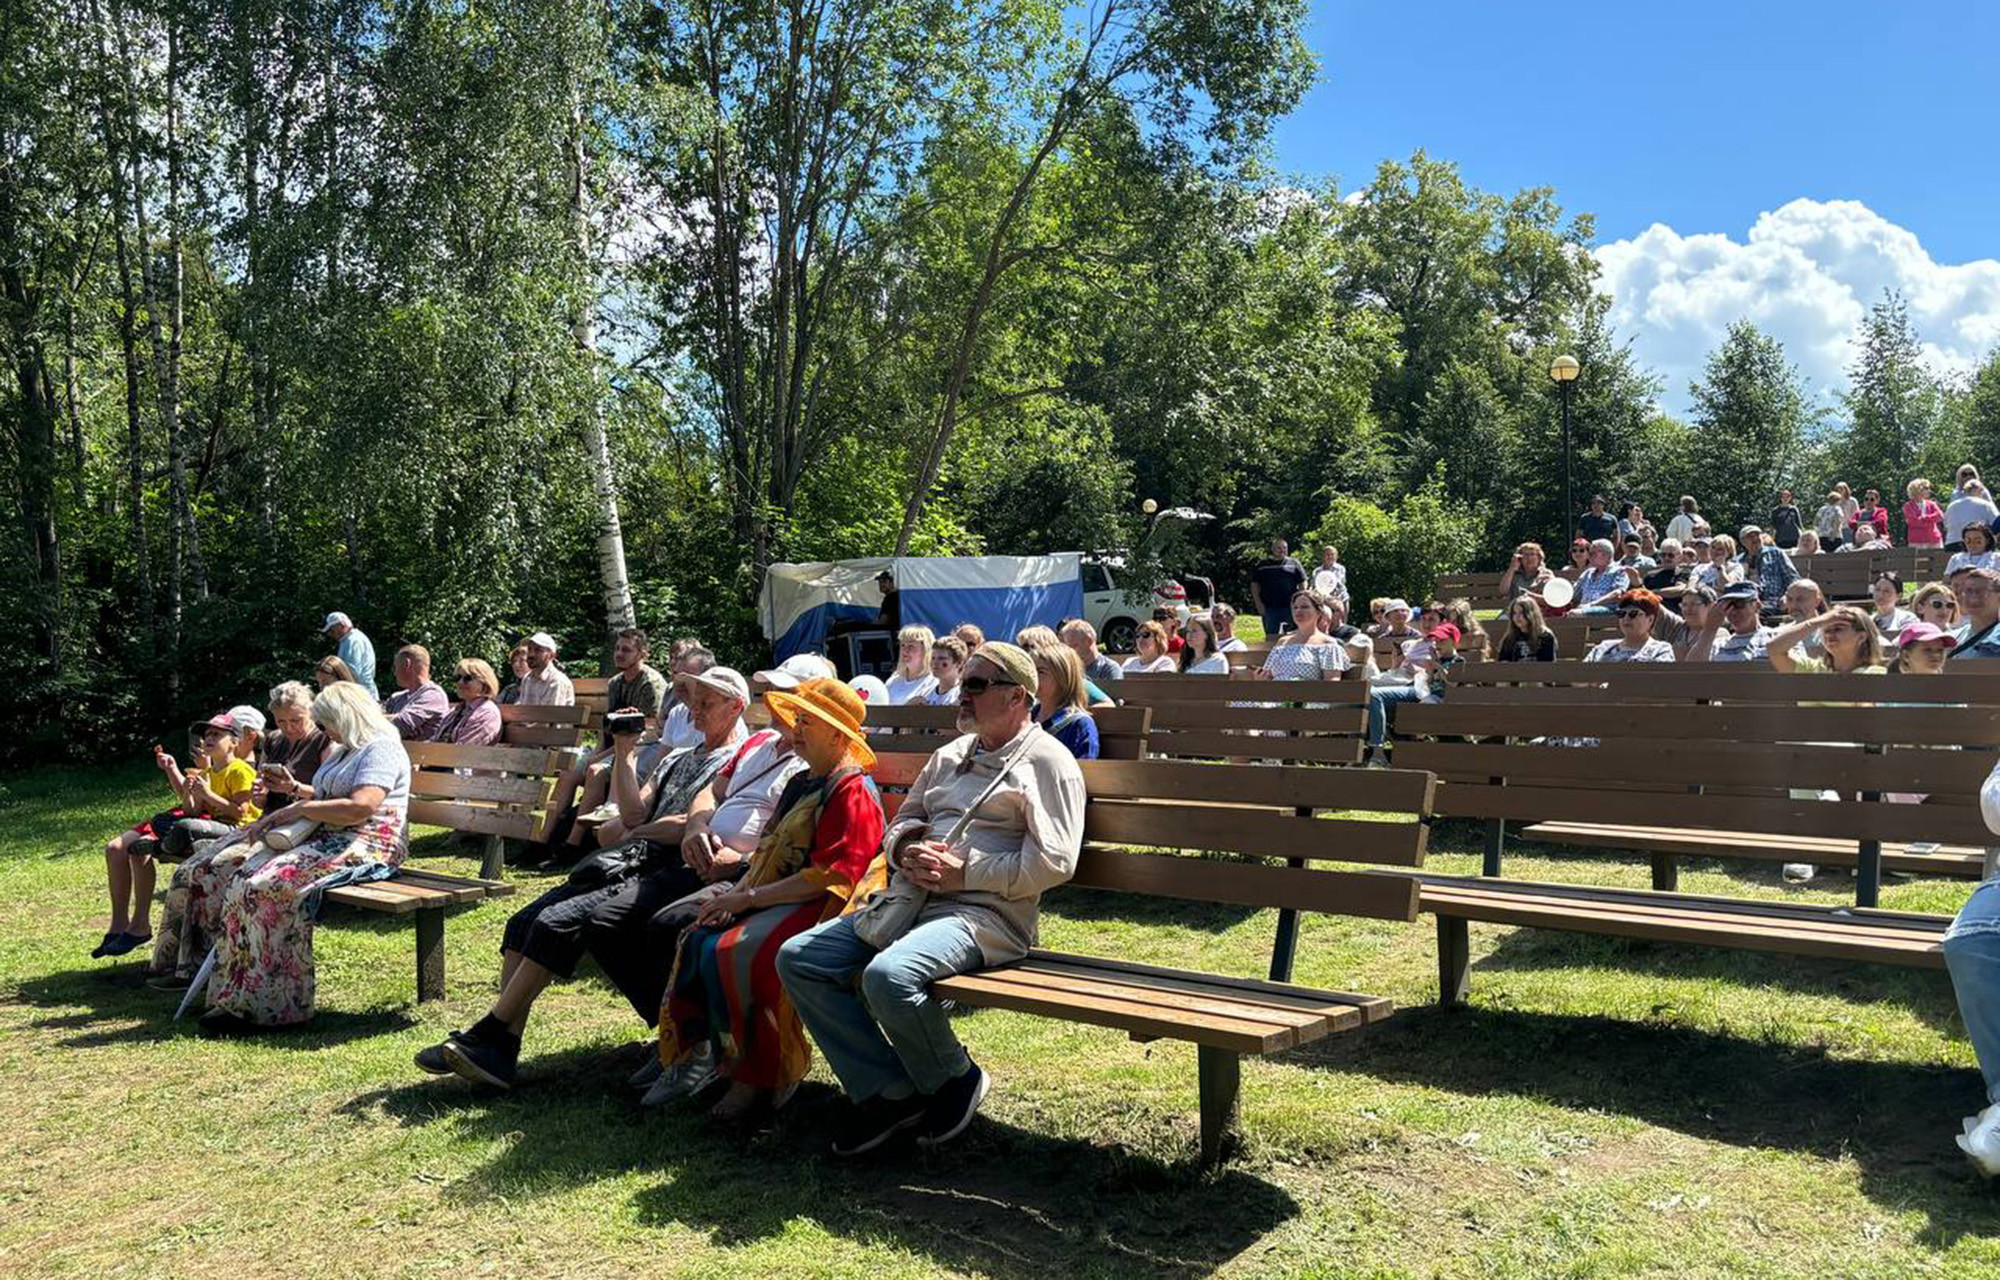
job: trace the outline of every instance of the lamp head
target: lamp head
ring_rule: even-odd
[[[1550,377],[1559,383],[1566,383],[1576,380],[1580,371],[1580,363],[1571,355],[1560,355],[1553,360],[1549,369]]]
[[[1142,513],[1149,516],[1155,514],[1158,510],[1158,505],[1157,501],[1151,498],[1147,498],[1142,502],[1141,507]]]

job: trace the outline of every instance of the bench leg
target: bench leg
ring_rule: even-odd
[[[417,998],[419,1002],[441,999],[445,996],[445,910],[441,907],[420,909],[416,913]]]
[[[1198,1045],[1198,1072],[1202,1166],[1207,1168],[1220,1166],[1227,1137],[1236,1125],[1240,1087],[1240,1056],[1224,1049]]]
[[[1291,908],[1280,908],[1268,977],[1271,982],[1291,982],[1298,935],[1298,910]],[[1287,866],[1302,869],[1306,866],[1304,859],[1287,859]]]
[[[506,843],[503,837],[496,835],[488,836],[485,843],[481,869],[481,879],[498,879],[503,871],[506,849]]]
[[[1501,867],[1505,841],[1505,819],[1490,819],[1487,824],[1484,857],[1481,874],[1488,877],[1499,877],[1502,873]]]
[[[1859,841],[1856,878],[1856,905],[1863,908],[1874,908],[1879,906],[1881,879],[1881,843],[1876,840]]]
[[[1443,1008],[1464,1005],[1469,994],[1469,923],[1465,918],[1439,915],[1437,919],[1440,992],[1439,1003]]]
[[[1678,858],[1673,852],[1655,851],[1651,855],[1652,877],[1653,890],[1671,892],[1678,890]]]

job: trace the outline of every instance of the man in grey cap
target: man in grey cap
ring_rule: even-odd
[[[832,1146],[836,1155],[861,1155],[914,1126],[920,1145],[950,1142],[968,1126],[987,1092],[988,1078],[957,1040],[929,984],[941,977],[1017,960],[1036,944],[1039,896],[1073,875],[1082,840],[1085,792],[1080,768],[1068,750],[1033,721],[1036,668],[1028,653],[1012,644],[988,642],[969,657],[959,687],[959,738],[934,753],[918,774],[883,841],[891,866],[890,884],[849,913],[787,941],[776,964],[786,990],[852,1102]]]
[[[336,643],[336,654],[352,673],[355,681],[368,691],[371,697],[380,698],[375,678],[376,664],[375,650],[369,637],[358,629],[344,612],[335,611],[328,614],[323,624],[323,632]]]
[[[548,633],[539,631],[525,638],[529,671],[520,682],[519,705],[546,705],[571,706],[575,704],[575,696],[571,680],[556,664],[557,642]]]
[[[1762,661],[1766,656],[1773,630],[1761,624],[1759,591],[1755,584],[1745,581],[1731,584],[1719,594],[1716,606],[1708,610],[1707,622],[1690,647],[1685,660],[1689,662]]]

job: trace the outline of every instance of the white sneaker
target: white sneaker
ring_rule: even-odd
[[[666,1070],[655,1080],[641,1100],[641,1106],[655,1107],[699,1093],[717,1078],[717,1068],[711,1047],[705,1045],[682,1062]]]
[[[628,1084],[635,1089],[647,1089],[662,1076],[665,1069],[656,1052],[628,1077]]]
[[[1988,1107],[1976,1117],[1969,1119],[1962,1134],[1955,1137],[1955,1142],[1971,1161],[1978,1172],[1986,1178],[2000,1177],[2000,1103]]]
[[[1811,881],[1817,872],[1814,864],[1802,863],[1785,863],[1782,868],[1781,874],[1783,880],[1789,883],[1803,884]]]

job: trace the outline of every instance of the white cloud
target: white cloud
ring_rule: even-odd
[[[1717,233],[1683,235],[1662,224],[1595,250],[1602,269],[1601,285],[1614,299],[1612,320],[1643,362],[1662,375],[1665,406],[1685,411],[1689,386],[1732,322],[1745,318],[1779,339],[1817,397],[1827,398],[1845,385],[1856,326],[1888,288],[1902,292],[1930,363],[1941,373],[1971,369],[2000,344],[2000,259],[1945,265],[1934,260],[1910,231],[1886,220],[1859,202],[1799,199],[1759,216],[1742,243]]]

